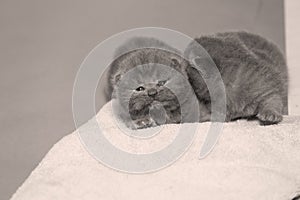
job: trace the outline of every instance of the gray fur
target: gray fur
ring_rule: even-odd
[[[154,104],[160,103],[164,108],[166,112],[166,116],[165,123],[180,123],[182,120],[189,113],[182,113],[182,107],[184,107],[191,104],[191,97],[194,93],[188,81],[187,70],[189,63],[176,53],[178,51],[162,42],[152,38],[135,38],[130,40],[120,47],[116,52],[117,55],[120,55],[111,65],[109,73],[109,80],[110,86],[108,94],[108,98],[114,98],[120,100],[121,104],[124,108],[129,105],[129,110],[130,116],[133,121],[136,128],[141,128],[160,124],[149,117],[150,107]],[[135,74],[135,77],[126,79],[128,88],[120,88],[125,85],[120,82],[124,76],[131,70],[136,67],[142,65],[146,65],[138,69]],[[184,81],[180,80],[174,71],[158,71],[158,66],[155,64],[159,64],[173,68],[176,72],[181,74],[184,78]],[[155,89],[157,94],[151,96],[146,93],[154,89]],[[167,81],[163,86],[158,86],[159,81]],[[145,91],[135,91],[140,86],[144,87]],[[138,49],[144,46],[156,47],[154,48],[150,48]],[[182,97],[183,101],[181,106],[178,97]],[[170,91],[170,87],[176,91]],[[192,109],[195,107],[188,106]],[[115,91],[119,91],[119,93],[113,92]],[[137,81],[139,84],[135,85]],[[156,112],[155,114],[160,115]]]
[[[195,40],[204,47],[214,61],[221,74],[226,89],[227,105],[226,121],[228,121],[240,118],[256,117],[260,120],[262,124],[272,124],[280,122],[283,114],[287,114],[287,103],[288,81],[287,68],[284,57],[278,48],[272,43],[258,35],[245,32],[226,32],[213,35],[200,37]],[[188,74],[189,78],[199,100],[205,103],[210,110],[210,97],[206,86],[201,77],[193,68],[188,68]],[[192,53],[192,50],[188,48],[185,52]]]
[[[282,114],[287,114],[287,90],[288,86],[287,81],[287,69],[284,57],[277,47],[272,43],[259,36],[245,32],[227,32],[208,36],[203,36],[195,40],[204,47],[216,64],[219,70],[225,86],[227,98],[227,106],[226,121],[242,118],[256,117],[260,120],[262,124],[273,124],[282,121]],[[197,97],[200,108],[200,122],[210,120],[210,110],[211,100],[205,83],[202,77],[193,67],[190,61],[187,61],[177,54],[175,49],[160,41],[150,38],[139,38],[130,40],[119,48],[115,54],[120,55],[112,64],[109,73],[109,82],[108,99],[113,98],[121,98],[122,95],[128,99],[129,103],[129,110],[131,117],[134,121],[137,128],[159,125],[149,118],[149,107],[154,101],[162,104],[167,112],[167,119],[164,123],[178,123],[182,122],[179,117],[185,113],[180,113],[179,103],[172,91],[168,91],[166,87],[157,87],[160,77],[154,74],[155,68],[151,68],[151,82],[146,82],[145,77],[135,77],[145,89],[143,92],[135,92],[129,97],[129,90],[125,91],[119,96],[113,94],[113,90],[119,87],[118,83],[127,72],[136,66],[151,63],[156,63],[172,67],[179,72],[188,80],[194,91]],[[187,97],[191,97],[192,93],[184,88],[179,82],[173,81],[173,84],[177,84],[178,93]],[[160,91],[155,95],[155,98],[151,97],[146,93],[153,88]],[[193,46],[189,46],[186,50],[185,54],[193,54]],[[154,48],[136,49],[142,46],[151,44]],[[205,60],[198,60],[200,66],[205,64]]]

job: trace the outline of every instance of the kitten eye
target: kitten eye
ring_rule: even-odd
[[[166,81],[158,81],[157,85],[160,86],[161,86],[165,85]]]
[[[145,88],[141,86],[137,88],[136,87],[136,91],[144,91],[145,89]]]

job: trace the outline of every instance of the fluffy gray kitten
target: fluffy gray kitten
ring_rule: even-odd
[[[109,85],[108,96],[120,100],[122,106],[128,107],[131,120],[125,117],[124,121],[133,120],[134,128],[143,128],[158,125],[165,123],[172,123],[189,122],[182,120],[184,116],[189,113],[181,113],[183,110],[188,111],[196,108],[200,108],[199,122],[210,120],[211,110],[211,100],[208,89],[202,76],[193,66],[195,64],[204,68],[208,60],[205,58],[197,58],[193,61],[184,59],[177,53],[178,51],[160,41],[149,38],[133,38],[123,45],[117,50],[117,54],[121,54],[136,47],[152,44],[155,48],[147,48],[134,50],[126,53],[120,56],[112,63],[109,73]],[[284,57],[277,47],[272,43],[259,36],[245,32],[226,32],[208,36],[204,36],[195,39],[209,54],[215,63],[220,73],[224,83],[226,91],[226,121],[230,121],[235,119],[257,117],[263,125],[279,123],[282,119],[282,114],[287,113],[287,69]],[[193,95],[182,80],[179,81],[177,76],[172,72],[163,76],[159,73],[155,73],[156,68],[154,63],[169,66],[181,74],[188,82],[191,86],[198,100],[198,105],[190,102]],[[123,76],[136,66],[140,66],[138,72],[124,83],[120,84]],[[152,116],[165,114],[167,116],[161,120],[154,120],[151,116],[151,110],[154,106],[157,111],[164,109],[166,113],[154,112]],[[186,49],[185,54],[189,56],[194,53],[193,43]],[[169,89],[171,84],[176,91],[176,95]],[[185,98],[182,104],[178,99],[178,95]],[[114,94],[113,91],[120,91]],[[126,85],[131,86],[126,89]]]
[[[130,128],[143,128],[168,123],[193,122],[195,118],[199,119],[199,116],[193,116],[193,111],[198,103],[196,97],[192,98],[194,96],[194,92],[188,80],[187,72],[188,62],[180,56],[177,50],[158,40],[151,38],[133,38],[121,46],[116,52],[117,57],[111,65],[109,72],[109,88],[107,94],[109,98],[115,98],[121,104],[121,109],[118,110],[121,117]],[[151,48],[136,49],[146,45]],[[129,116],[126,112],[128,107]],[[128,123],[132,120],[133,124]],[[168,66],[169,68],[162,66]]]

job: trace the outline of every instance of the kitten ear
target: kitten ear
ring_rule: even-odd
[[[174,57],[171,58],[171,62],[170,66],[175,69],[182,72],[185,70],[181,68],[183,67],[181,61]]]
[[[175,58],[171,58],[171,66],[175,68],[178,68],[180,64],[178,60]]]
[[[113,78],[113,82],[116,84],[118,84],[122,77],[122,74],[116,74]]]
[[[171,60],[171,67],[172,67],[180,72],[187,78],[188,78],[187,72],[186,69],[187,71],[187,66],[189,65],[187,61],[183,59],[184,60],[179,59],[175,57],[172,57]]]

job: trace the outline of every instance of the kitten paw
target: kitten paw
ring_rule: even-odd
[[[156,125],[155,121],[151,118],[147,118],[145,119],[141,119],[137,120],[134,122],[135,128],[136,129],[140,129],[152,127],[156,126]]]
[[[269,125],[276,124],[282,121],[283,118],[282,115],[275,111],[269,110],[265,110],[263,111],[258,113],[257,117],[260,121],[262,125]]]

